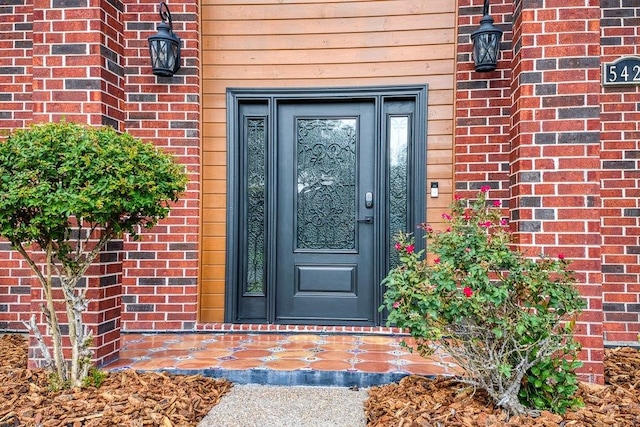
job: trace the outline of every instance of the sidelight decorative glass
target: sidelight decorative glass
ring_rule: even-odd
[[[249,118],[247,122],[246,134],[247,142],[247,198],[246,202],[247,210],[247,264],[245,293],[256,294],[264,294],[265,262],[265,195],[266,127],[264,118]]]
[[[300,118],[296,120],[297,150],[297,190],[296,201],[297,215],[296,222],[297,240],[296,245],[298,249],[323,249],[346,250],[355,249],[356,187],[357,120],[353,118]]]
[[[400,231],[407,231],[408,193],[408,170],[407,166],[408,154],[408,142],[410,137],[409,130],[409,116],[389,116],[388,121],[389,137],[389,239],[391,246],[389,251],[390,255],[390,268],[395,267],[399,261],[398,253],[394,248],[394,236]]]

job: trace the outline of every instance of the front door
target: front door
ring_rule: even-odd
[[[376,195],[375,104],[370,101],[353,102],[301,103],[285,103],[278,106],[277,154],[278,192],[276,227],[277,250],[276,263],[276,300],[275,319],[277,323],[298,324],[333,324],[372,323],[375,317],[374,292],[378,285],[374,280],[374,206]]]
[[[286,89],[230,89],[228,93],[227,212],[225,322],[334,325],[383,325],[385,313],[378,311],[384,290],[380,282],[398,261],[392,237],[400,230],[415,230],[415,225],[425,220],[426,86],[401,86],[397,87]],[[416,236],[416,244],[422,244],[421,236]]]

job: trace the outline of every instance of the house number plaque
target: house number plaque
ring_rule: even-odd
[[[640,85],[640,57],[623,57],[613,62],[604,64],[604,85]]]

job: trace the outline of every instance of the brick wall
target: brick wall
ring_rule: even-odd
[[[602,259],[604,326],[604,336],[606,343],[613,345],[638,341],[640,329],[640,232],[640,191],[638,187],[640,150],[640,85],[630,86],[604,87],[601,95],[602,109],[601,115],[602,173]],[[640,56],[640,3],[634,0],[601,0],[601,54],[603,63],[612,62],[624,56]]]
[[[582,373],[593,381],[602,382],[602,302],[600,246],[600,156],[599,133],[600,95],[599,26],[600,8],[588,0],[538,0],[512,3],[508,1],[492,4],[490,12],[496,21],[496,26],[512,24],[511,31],[504,34],[503,50],[511,40],[512,52],[504,52],[497,71],[480,75],[472,71],[470,33],[477,29],[483,1],[460,1],[457,82],[458,88],[456,134],[456,189],[470,193],[481,185],[491,185],[490,198],[507,198],[511,223],[520,250],[533,257],[543,252],[554,256],[561,253],[573,260],[581,293],[587,299],[588,305],[574,332],[584,347],[581,356],[585,363]]]
[[[160,20],[157,0],[125,1],[125,52],[126,130],[133,135],[153,143],[176,156],[178,161],[185,165],[190,180],[187,191],[171,212],[170,216],[153,229],[144,232],[140,241],[124,240],[125,257],[124,266],[122,323],[124,330],[194,330],[197,316],[197,288],[199,247],[200,101],[198,5],[195,0],[170,1],[169,5],[172,17],[174,31],[182,40],[182,68],[172,77],[156,77],[151,73],[147,37],[156,32],[156,25]]]
[[[0,75],[0,114],[0,133],[9,129],[26,126],[32,120],[32,4],[32,0],[6,0],[0,4]],[[25,329],[20,321],[28,319],[30,311],[30,288],[25,282],[24,274],[30,275],[28,268],[17,253],[10,251],[10,244],[0,242],[0,270],[7,273],[0,275],[0,330],[18,331]]]
[[[18,127],[23,127],[30,122],[32,115],[31,93],[32,89],[32,0],[5,0],[0,5],[0,14],[1,18],[0,27],[0,102],[3,107],[0,111],[0,129],[8,129]]]
[[[176,76],[167,79],[153,76],[150,69],[147,37],[155,32],[160,20],[157,1],[55,0],[35,0],[31,3],[12,0],[1,10],[12,17],[0,23],[3,35],[0,47],[4,51],[0,64],[0,85],[4,102],[12,101],[10,111],[0,113],[0,128],[7,129],[26,126],[30,122],[58,121],[62,119],[97,125],[108,125],[152,142],[174,155],[185,165],[190,178],[190,184],[183,198],[174,206],[171,215],[150,231],[144,230],[139,241],[128,239],[111,243],[88,273],[85,281],[91,301],[86,318],[94,330],[97,362],[104,363],[118,356],[120,327],[136,330],[194,330],[197,312],[200,147],[198,10],[196,1],[172,2],[171,8],[175,31],[182,39],[182,67]],[[38,313],[43,296],[25,263],[5,244],[0,256],[0,265],[9,273],[1,276],[0,329],[22,331],[24,327],[19,320],[26,320],[32,312]],[[40,356],[31,348],[31,364]]]
[[[456,68],[456,115],[455,138],[455,188],[457,193],[466,198],[475,196],[481,187],[487,185],[491,187],[490,197],[501,201],[503,207],[508,207],[509,199],[509,136],[511,99],[511,32],[512,10],[511,0],[495,0],[491,2],[490,13],[494,20],[494,25],[503,31],[498,67],[495,71],[487,73],[475,73],[472,57],[471,33],[479,28],[479,22],[482,15],[483,1],[473,0],[460,0],[458,20],[458,46]]]

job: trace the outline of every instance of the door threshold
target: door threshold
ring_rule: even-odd
[[[329,334],[355,334],[378,335],[409,335],[406,331],[397,327],[371,326],[344,326],[302,325],[270,324],[256,324],[244,323],[240,324],[228,323],[198,323],[196,326],[196,332],[227,332],[236,333],[240,332],[251,333],[306,333]]]

